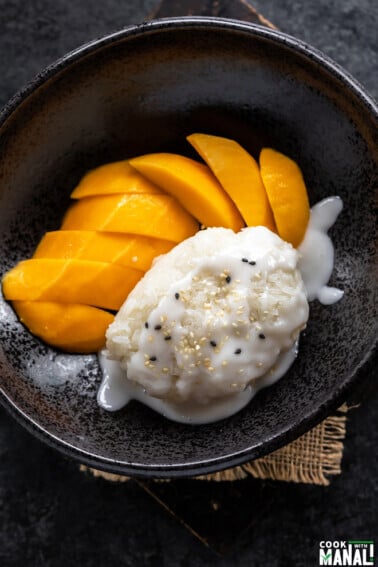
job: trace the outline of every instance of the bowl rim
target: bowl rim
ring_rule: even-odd
[[[88,466],[114,473],[137,477],[172,478],[187,477],[210,473],[239,465],[245,462],[259,458],[289,443],[313,427],[341,405],[350,389],[355,386],[367,362],[377,354],[377,339],[366,347],[364,355],[344,381],[335,389],[330,397],[318,406],[307,413],[301,422],[285,428],[268,437],[255,446],[228,455],[178,464],[165,464],[152,465],[134,462],[127,463],[123,461],[102,456],[82,449],[50,432],[25,412],[0,388],[0,402],[19,423],[41,440],[66,455]],[[213,28],[219,30],[242,32],[253,36],[270,40],[279,45],[299,53],[322,67],[337,79],[350,91],[354,94],[374,119],[378,121],[378,106],[362,85],[350,74],[329,57],[307,43],[283,32],[251,23],[227,18],[194,16],[177,17],[156,19],[129,26],[85,43],[56,60],[39,73],[13,96],[0,112],[0,129],[27,98],[47,82],[72,64],[97,50],[133,37],[174,29],[200,27]]]

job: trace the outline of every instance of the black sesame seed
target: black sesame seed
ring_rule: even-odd
[[[157,357],[155,356],[151,356],[149,360],[153,362],[157,360]]]
[[[217,345],[217,344],[213,339],[212,341],[211,339],[210,344],[212,347],[216,347]]]
[[[266,338],[264,334],[262,333],[261,333],[258,335],[260,339],[265,339]]]
[[[225,280],[228,285],[231,281],[231,277],[229,274],[225,279]]]
[[[171,340],[172,337],[170,335],[165,337],[164,336],[164,340],[169,341],[167,340]]]
[[[243,351],[239,348],[235,350],[234,354],[238,355],[239,354]]]
[[[154,328],[155,330],[159,330],[163,327],[159,324],[155,326]]]
[[[180,295],[177,291],[175,294],[175,299],[178,300],[180,296]]]
[[[242,258],[242,262],[247,263],[248,263],[248,259],[246,258]]]
[[[144,325],[147,330],[149,327],[148,321],[147,323],[146,321]]]
[[[256,261],[249,261],[249,264],[252,266],[256,265]]]

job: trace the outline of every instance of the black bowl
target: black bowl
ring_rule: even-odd
[[[157,21],[129,28],[79,48],[44,71],[7,105],[1,117],[0,143],[1,207],[1,274],[31,254],[44,231],[56,229],[69,202],[70,192],[85,171],[100,164],[153,151],[172,151],[192,155],[184,136],[196,131],[234,138],[255,156],[265,144],[294,157],[304,171],[312,204],[329,195],[340,195],[346,207],[331,234],[337,251],[332,284],[345,289],[344,299],[331,307],[312,303],[310,321],[301,342],[300,355],[288,374],[277,384],[259,393],[245,409],[228,419],[211,425],[191,426],[173,423],[135,402],[116,414],[108,414],[96,405],[96,393],[101,377],[96,357],[63,354],[45,346],[21,325],[8,302],[1,300],[1,397],[5,406],[33,433],[68,455],[97,468],[132,475],[170,477],[187,476],[222,469],[263,455],[289,442],[322,419],[339,404],[374,347],[376,333],[374,313],[374,188],[377,170],[377,108],[354,80],[327,58],[301,42],[283,34],[241,22],[207,18],[186,18]]]

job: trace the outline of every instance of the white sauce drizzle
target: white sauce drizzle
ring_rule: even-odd
[[[273,368],[263,375],[252,380],[245,390],[228,396],[211,400],[204,404],[193,402],[174,403],[148,395],[141,385],[128,379],[125,372],[120,366],[119,362],[107,358],[104,352],[99,353],[99,361],[104,376],[97,396],[98,405],[108,411],[116,411],[122,408],[131,400],[137,400],[171,420],[182,423],[191,424],[202,424],[214,422],[228,417],[239,411],[249,403],[259,390],[273,384],[285,374],[293,363],[297,354],[297,342],[292,348],[285,352],[280,354]],[[332,304],[341,299],[343,291],[326,285],[332,273],[334,261],[334,250],[332,242],[327,233],[329,229],[335,222],[343,207],[342,200],[338,197],[330,197],[319,202],[312,208],[309,224],[304,238],[298,249],[300,256],[298,267],[301,272],[309,301],[317,299],[324,305]]]
[[[116,411],[122,408],[131,400],[137,400],[171,420],[182,423],[199,425],[214,422],[228,417],[236,413],[246,406],[259,390],[271,385],[280,379],[287,371],[295,360],[297,353],[297,343],[292,349],[280,355],[273,369],[266,374],[254,380],[244,391],[221,398],[215,399],[205,404],[187,402],[175,404],[162,399],[152,397],[147,394],[140,384],[127,379],[126,374],[117,361],[108,359],[103,351],[99,355],[99,360],[103,375],[103,379],[97,395],[98,404],[104,409],[110,411]]]
[[[308,301],[318,299],[320,303],[327,305],[332,304],[341,299],[343,295],[343,291],[326,285],[331,277],[334,265],[334,249],[333,244],[327,232],[335,222],[343,207],[342,200],[338,197],[330,197],[321,201],[312,207],[311,214],[307,230],[304,238],[298,249],[300,256],[298,267],[301,273],[306,288]]]

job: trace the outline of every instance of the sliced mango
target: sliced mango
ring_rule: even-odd
[[[68,352],[90,353],[99,351],[105,344],[105,333],[108,326],[112,323],[114,316],[106,311],[91,306],[78,304],[49,302],[21,301],[14,301],[13,306],[17,313],[21,322],[25,324],[32,333],[47,343]]]
[[[119,233],[113,233],[73,230],[47,232],[40,242],[32,258],[45,258],[66,259],[77,258],[89,260],[108,262],[131,267],[145,272],[149,269],[154,258],[169,251],[174,247],[175,243],[167,240]]]
[[[208,227],[217,226],[223,226],[238,232],[245,224],[237,208],[207,167],[202,164],[183,156],[167,153],[157,153],[145,155],[132,159],[128,162],[150,180],[179,201],[183,207],[187,210],[204,225]]]
[[[236,205],[248,226],[257,226],[262,225],[275,232],[275,225],[271,209],[261,177],[258,165],[254,158],[236,142],[230,139],[206,134],[192,134],[186,138],[208,165],[217,179]]]
[[[119,232],[143,235],[178,242],[182,241],[198,231],[198,222],[169,195],[130,194],[132,195],[116,195],[110,196],[88,197],[80,200],[71,206],[64,217],[61,229],[66,230],[92,230],[112,232]]]
[[[310,209],[307,191],[301,170],[295,162],[283,154],[270,148],[265,148],[261,151],[260,158],[260,164],[261,174],[273,212],[279,236],[296,247],[300,244],[304,236],[310,216]]]
[[[130,166],[127,160],[124,160],[103,165],[89,172],[84,176],[71,194],[71,198],[78,199],[90,196],[106,195],[123,193],[143,193],[154,194],[161,193],[161,190],[137,172],[134,168]]]
[[[60,259],[29,259],[21,262],[6,274],[3,279],[3,293],[7,300],[45,301],[86,304],[113,310],[118,310],[131,290],[143,275],[143,272],[132,268],[119,266],[115,264],[75,259],[68,260]]]

